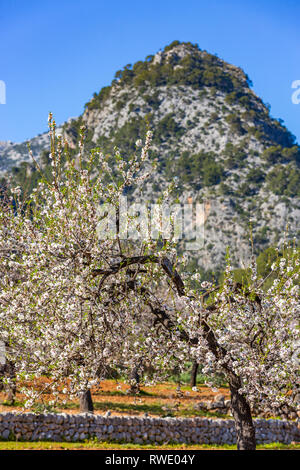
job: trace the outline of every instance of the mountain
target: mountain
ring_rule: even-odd
[[[215,270],[224,265],[226,247],[229,245],[235,266],[242,266],[250,254],[249,231],[249,222],[251,218],[255,250],[259,251],[272,244],[298,236],[300,183],[299,169],[300,159],[300,149],[293,136],[281,122],[271,117],[269,107],[254,93],[250,79],[241,69],[224,61],[193,44],[175,41],[156,54],[134,64],[129,64],[117,72],[110,86],[105,87],[86,104],[82,115],[64,124],[61,130],[75,156],[78,149],[79,130],[83,123],[86,127],[85,151],[98,146],[103,152],[110,153],[116,145],[125,155],[134,152],[136,139],[144,137],[147,125],[154,130],[153,148],[150,156],[158,161],[157,171],[145,189],[145,197],[155,199],[169,182],[175,178],[177,185],[173,196],[178,196],[181,202],[205,202],[205,246],[198,254],[194,253],[194,262],[206,270]],[[34,171],[33,167],[26,163],[21,168],[12,170],[19,182],[27,185]],[[8,144],[0,153],[0,163],[8,168],[12,166],[14,146]],[[44,147],[44,135],[37,141]],[[42,164],[47,165],[45,157]]]
[[[48,132],[40,134],[25,142],[21,143],[14,143],[10,141],[0,141],[0,175],[4,175],[8,171],[24,162],[30,162],[31,160],[28,149],[28,142],[29,144],[34,158],[38,159],[42,151],[49,149],[49,139]],[[61,132],[63,128],[58,127],[56,132]]]

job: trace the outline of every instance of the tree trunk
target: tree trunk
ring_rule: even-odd
[[[10,361],[7,360],[5,364],[0,367],[0,377],[2,377],[0,380],[0,390],[5,392],[6,394],[6,401],[11,404],[14,404],[16,395],[16,381],[15,366],[14,362]],[[6,379],[4,378],[8,378],[10,379],[10,383],[8,384],[4,384],[3,379]]]
[[[197,361],[193,361],[192,369],[191,372],[191,376],[190,385],[191,387],[195,387],[197,384],[197,375],[199,364],[198,365]]]
[[[80,396],[80,412],[88,412],[93,413],[94,410],[92,398],[91,393],[89,388],[88,390],[84,391]]]
[[[255,428],[252,420],[251,411],[250,407],[246,399],[243,395],[238,392],[241,387],[240,379],[236,378],[231,378],[229,382],[231,394],[231,409],[233,417],[235,421],[235,425],[237,438],[237,450],[256,450]]]
[[[130,389],[130,394],[136,395],[137,394],[138,394],[140,390],[139,385],[140,381],[140,377],[138,371],[138,367],[134,367],[131,373],[130,380],[131,380]]]

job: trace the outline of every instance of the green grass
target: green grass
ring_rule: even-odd
[[[0,400],[0,404],[3,406],[12,407],[22,407],[24,403],[24,402],[16,400],[13,403],[9,401],[4,400],[6,401],[1,402]]]
[[[210,376],[206,375],[201,372],[202,368],[200,365],[197,376],[196,382],[198,386],[205,386],[205,383],[208,381],[212,382],[216,387],[228,387],[228,384],[225,379],[223,375],[219,374],[215,374]],[[173,374],[169,377],[169,381],[175,383],[179,383],[189,385],[191,378],[191,372],[187,371],[180,374],[179,375]],[[187,366],[191,369],[192,365],[190,362]]]
[[[105,412],[108,410],[117,412],[130,414],[131,413],[146,413],[162,417],[211,417],[218,417],[223,418],[227,416],[219,413],[199,410],[195,410],[192,405],[185,407],[181,406],[177,409],[169,405],[169,406],[159,401],[149,404],[142,403],[138,404],[106,401],[100,402],[94,401],[94,409],[97,411],[101,411]],[[69,402],[62,407],[65,409],[79,409],[79,404]]]
[[[108,442],[99,442],[92,440],[90,441],[78,442],[74,443],[64,442],[39,441],[35,442],[15,441],[4,441],[0,442],[0,450],[58,450],[89,450],[93,449],[106,450],[114,449],[115,450],[149,450],[153,449],[158,450],[170,449],[179,450],[212,450],[216,449],[223,450],[236,450],[236,445],[210,445],[204,444],[198,445],[178,444],[150,445],[141,445],[128,443],[124,444]],[[300,450],[300,444],[292,444],[270,443],[272,444],[258,445],[256,449],[277,450]]]

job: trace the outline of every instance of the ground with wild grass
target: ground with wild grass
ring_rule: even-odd
[[[205,411],[197,409],[197,406],[200,401],[211,400],[219,393],[223,394],[228,400],[230,391],[225,387],[220,387],[217,392],[212,392],[211,389],[203,385],[198,385],[197,391],[192,390],[189,385],[182,385],[178,390],[178,386],[175,382],[171,382],[145,387],[141,386],[139,394],[133,395],[129,393],[129,386],[122,381],[110,380],[103,381],[100,387],[96,387],[92,389],[92,393],[95,411],[96,414],[101,414],[110,411],[112,415],[142,415],[146,413],[150,416],[156,416],[165,417],[169,416],[178,417],[195,417],[199,416],[214,417],[223,417],[227,416],[213,411]],[[23,410],[24,397],[21,393],[17,393],[15,404],[8,403],[5,399],[5,395],[0,392],[0,412],[11,411],[19,411]],[[69,401],[65,404],[52,407],[47,406],[49,411],[58,412],[79,413],[79,400]],[[49,393],[43,393],[42,398],[45,405],[53,398]],[[47,380],[42,378],[38,386],[42,389]]]
[[[108,442],[98,442],[95,440],[88,440],[83,442],[76,442],[72,443],[68,442],[63,442],[41,441],[35,442],[13,441],[6,441],[0,442],[0,451],[7,450],[121,450],[172,450],[176,451],[185,450],[236,450],[236,445],[198,445],[178,444],[152,445],[125,444]],[[271,443],[272,444],[257,445],[257,450],[300,450],[300,443],[291,444]]]

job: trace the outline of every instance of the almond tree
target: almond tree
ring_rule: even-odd
[[[263,291],[263,281],[256,276],[255,263],[250,263],[251,281],[247,289],[233,282],[229,263],[222,287],[205,284],[193,291],[179,272],[174,244],[166,241],[160,244],[148,237],[131,242],[124,237],[120,225],[120,197],[129,187],[143,188],[150,165],[147,159],[152,133],[148,132],[140,157],[135,155],[126,161],[116,149],[114,166],[108,165],[106,156],[96,149],[87,160],[83,159],[83,132],[78,158],[70,160],[60,138],[55,137],[55,124],[50,116],[51,159],[53,170],[51,181],[42,180],[24,204],[21,199],[21,188],[12,188],[12,200],[1,203],[0,212],[0,338],[7,346],[7,359],[14,362],[17,380],[31,381],[31,386],[23,390],[27,397],[26,408],[43,396],[34,383],[43,375],[48,377],[47,386],[57,400],[61,394],[90,398],[86,391],[104,378],[108,369],[132,370],[142,363],[149,363],[155,371],[154,380],[163,378],[169,369],[179,364],[183,367],[190,358],[204,365],[208,374],[221,371],[226,375],[231,393],[231,407],[236,426],[238,449],[255,449],[255,431],[250,410],[257,402],[275,407],[283,403],[291,404],[297,380],[297,332],[295,325],[299,311],[298,273],[299,263],[296,250],[288,250],[288,256],[273,266],[277,277],[267,292]],[[116,231],[111,232],[108,208],[113,209]],[[107,238],[99,236],[99,222],[107,224]],[[148,231],[141,223],[139,230],[141,234]]]

